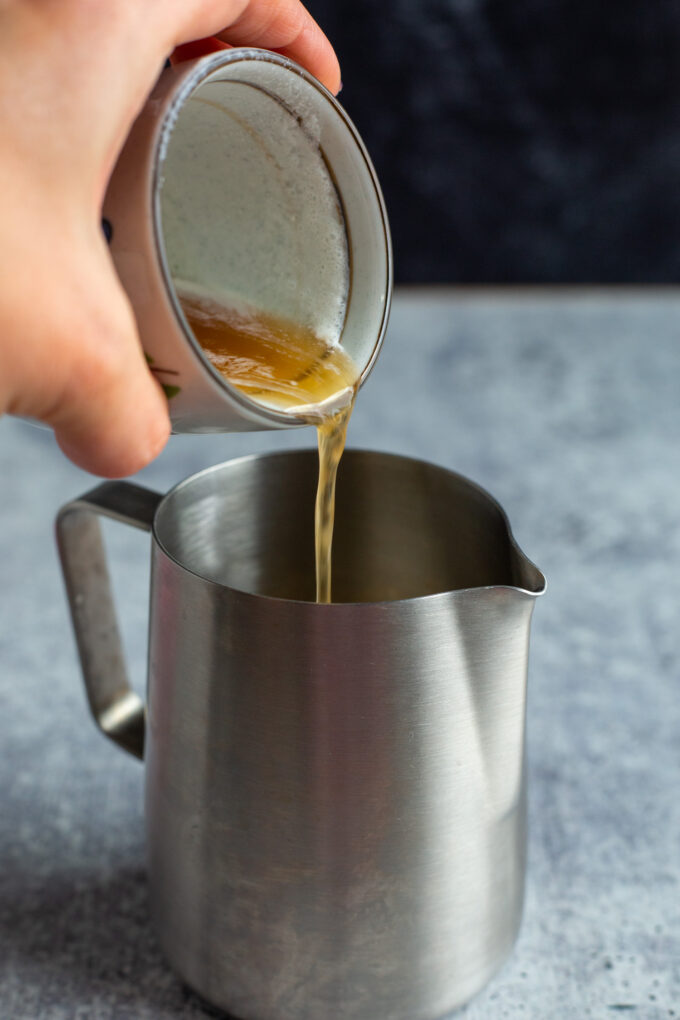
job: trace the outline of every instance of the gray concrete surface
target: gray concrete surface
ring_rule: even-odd
[[[460,1016],[468,1020],[635,1017],[656,1020],[680,1013],[680,292],[404,291],[397,297],[384,353],[358,401],[349,444],[417,455],[464,472],[490,490],[507,509],[517,540],[548,577],[549,589],[534,613],[529,699],[530,847],[528,892],[522,933],[510,962]],[[0,424],[0,1016],[5,1020],[162,1020],[215,1015],[176,979],[161,958],[147,919],[142,820],[142,767],[99,737],[87,712],[54,548],[52,523],[57,508],[94,481],[62,458],[50,434],[6,418]],[[143,688],[148,538],[114,524],[107,531],[131,671]],[[314,436],[308,431],[251,436],[175,437],[159,460],[139,477],[160,490],[203,466],[249,452],[312,444]]]

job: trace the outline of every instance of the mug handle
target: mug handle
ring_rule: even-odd
[[[161,494],[125,481],[103,483],[60,509],[56,522],[57,541],[73,626],[90,709],[99,728],[107,737],[134,756],[144,759],[145,709],[143,700],[130,688],[106,559],[106,554],[98,517],[102,515],[150,532]]]

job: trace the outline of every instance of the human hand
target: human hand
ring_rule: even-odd
[[[0,411],[37,418],[52,426],[62,450],[79,466],[108,478],[134,473],[156,456],[165,444],[170,430],[166,400],[145,364],[131,307],[116,275],[101,228],[101,208],[108,179],[131,126],[167,59],[177,46],[215,35],[227,43],[276,49],[304,65],[335,93],[340,88],[339,66],[329,42],[298,0],[4,0],[0,5]]]

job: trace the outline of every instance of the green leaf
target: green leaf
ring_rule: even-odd
[[[176,385],[166,384],[161,384],[164,392],[168,400],[175,396],[181,392],[181,387]]]

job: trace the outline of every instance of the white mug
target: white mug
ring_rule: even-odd
[[[374,365],[386,328],[392,287],[392,257],[388,221],[377,177],[358,133],[340,104],[313,76],[285,57],[268,51],[248,48],[226,50],[165,70],[132,129],[112,174],[103,208],[104,226],[117,272],[130,299],[149,366],[167,393],[174,432],[198,433],[271,429],[304,424],[302,417],[265,407],[235,388],[211,366],[189,327],[178,298],[178,287],[187,286],[218,301],[234,295],[258,310],[309,326],[330,343],[339,343],[358,366],[361,385]]]

